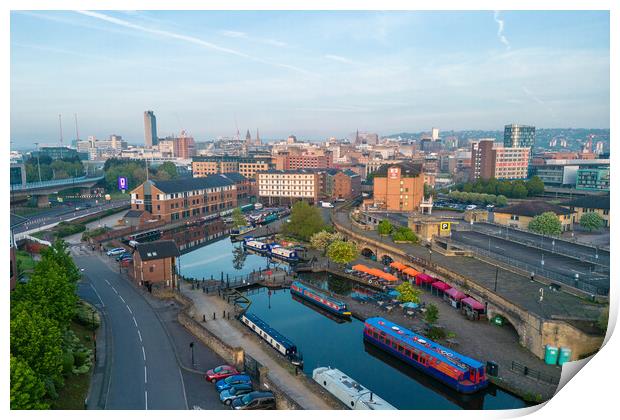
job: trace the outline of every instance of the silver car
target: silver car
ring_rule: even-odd
[[[253,391],[253,388],[251,384],[239,384],[221,392],[220,395],[220,401],[226,405],[230,405],[233,400],[239,397],[249,393]]]

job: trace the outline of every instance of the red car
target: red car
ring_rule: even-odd
[[[208,370],[205,375],[205,379],[213,383],[217,382],[219,380],[224,379],[230,376],[240,374],[235,367],[228,365],[222,365],[215,368]]]

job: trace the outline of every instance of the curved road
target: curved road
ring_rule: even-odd
[[[74,255],[74,260],[79,267],[84,268],[84,280],[80,283],[79,294],[88,301],[98,306],[104,315],[104,319],[111,334],[106,334],[106,369],[109,374],[104,374],[105,379],[99,395],[92,395],[90,400],[95,399],[97,407],[108,409],[188,409],[183,379],[172,345],[157,316],[143,297],[125,280],[98,256]]]

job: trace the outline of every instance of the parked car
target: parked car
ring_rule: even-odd
[[[477,206],[472,204],[471,205],[467,205],[465,209],[468,210],[472,210],[477,208]]]
[[[253,388],[251,384],[239,384],[234,386],[229,389],[225,390],[220,393],[220,401],[226,405],[230,405],[233,400],[240,397],[253,391]]]
[[[255,391],[233,400],[231,404],[231,408],[237,410],[249,410],[272,409],[276,409],[276,401],[272,392]]]
[[[239,374],[233,375],[220,380],[215,383],[217,392],[221,392],[232,387],[239,384],[252,384],[251,378],[247,375],[243,374]]]
[[[114,256],[122,254],[126,252],[127,251],[123,248],[114,248],[112,249],[107,251],[106,254],[106,255],[110,256]]]
[[[321,207],[326,208],[334,208],[334,205],[332,203],[328,202],[321,201],[321,203],[320,201]]]
[[[229,365],[222,365],[209,370],[205,373],[205,379],[210,382],[215,383],[220,380],[224,379],[230,376],[239,374],[238,370],[234,367]]]
[[[127,257],[132,257],[132,254],[131,254],[127,252],[124,252],[116,256],[116,261],[119,261]]]

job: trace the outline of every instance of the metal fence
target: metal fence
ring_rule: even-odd
[[[244,351],[244,367],[245,373],[252,377],[253,379],[258,380],[260,377],[260,372],[259,370],[262,366],[257,360],[253,358]]]
[[[541,382],[544,382],[549,384],[556,385],[559,383],[559,378],[555,378],[552,376],[526,366],[512,360],[511,367],[511,371],[518,373]]]

